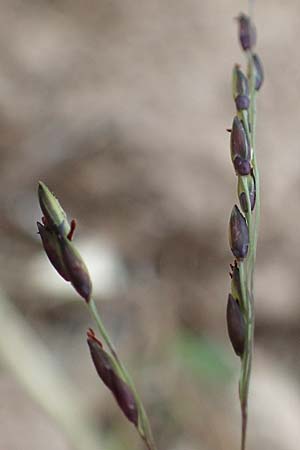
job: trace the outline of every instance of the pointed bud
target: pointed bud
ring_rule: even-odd
[[[230,293],[228,297],[227,310],[227,325],[229,337],[232,344],[234,350],[237,355],[241,357],[244,353],[245,339],[245,322],[238,302],[233,298]]]
[[[257,54],[253,54],[252,57],[255,69],[255,89],[258,91],[261,87],[263,83],[264,79],[264,73],[262,64],[260,59],[258,55]]]
[[[64,264],[60,247],[60,244],[56,234],[52,231],[38,222],[37,223],[38,229],[42,242],[44,249],[51,263],[57,271],[66,281],[70,281],[70,279]]]
[[[248,109],[250,104],[249,93],[248,80],[238,65],[234,65],[232,80],[233,92],[233,97],[235,101],[237,110],[239,111]]]
[[[254,26],[251,21],[250,17],[244,14],[240,14],[237,19],[239,24],[239,31],[238,29],[240,43],[244,51],[250,50],[255,46],[256,42],[256,31]]]
[[[92,359],[97,372],[103,382],[113,394],[120,408],[129,421],[133,423],[136,427],[138,424],[138,410],[133,392],[129,386],[120,376],[111,356],[103,350],[102,346],[99,340],[95,337],[94,333],[91,329],[88,333],[88,337],[87,342],[89,346]]]
[[[244,126],[236,115],[233,120],[230,139],[231,157],[236,171],[238,175],[246,175],[250,173],[251,167],[250,162],[251,156],[251,152],[249,143]]]
[[[229,233],[229,237],[230,245],[233,255],[239,260],[243,259],[247,256],[249,243],[249,236],[248,227],[246,221],[244,217],[241,213],[236,204],[232,211],[230,219]]]
[[[247,177],[247,184],[248,186],[249,198],[252,212],[254,210],[256,198],[256,194],[255,181],[254,177],[251,175]],[[243,184],[241,179],[239,179],[238,184],[238,194],[241,207],[241,208],[246,214],[248,211],[246,192],[245,194]]]
[[[88,270],[82,258],[79,253],[74,246],[67,237],[58,235],[57,237],[59,241],[62,258],[63,263],[71,283],[80,296],[84,298],[88,303],[92,293],[92,285]]]
[[[236,158],[234,157],[239,156],[243,159],[250,160],[250,147],[249,143],[243,123],[236,115],[233,120],[230,139],[231,151],[232,162]]]
[[[59,201],[55,197],[44,183],[40,181],[38,188],[38,194],[40,206],[42,211],[44,215],[45,221],[46,226],[55,230],[61,234],[66,236],[70,231],[70,226],[67,220],[67,217],[65,212],[60,205]]]

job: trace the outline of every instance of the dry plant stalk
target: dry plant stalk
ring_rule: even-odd
[[[79,295],[84,299],[90,313],[96,323],[101,340],[97,338],[93,330],[89,329],[87,333],[87,341],[95,368],[102,381],[112,393],[118,405],[126,417],[136,428],[148,450],[156,450],[149,421],[140,397],[129,374],[117,353],[105,328],[92,296],[92,285],[88,270],[83,260],[72,241],[76,225],[75,219],[68,223],[66,214],[57,199],[43,182],[39,182],[38,193],[40,206],[43,213],[42,222],[37,223],[38,229],[44,249],[51,263],[57,271],[66,281],[70,282]]]
[[[253,347],[254,331],[254,298],[253,287],[258,231],[260,215],[260,192],[259,173],[257,165],[255,140],[256,124],[256,97],[263,81],[263,71],[260,59],[253,51],[256,41],[256,31],[250,17],[240,13],[238,18],[239,34],[239,41],[247,59],[247,77],[238,65],[234,66],[232,83],[234,100],[236,107],[236,115],[233,120],[230,143],[231,151],[231,157],[238,180],[238,195],[240,206],[234,205],[230,218],[229,231],[230,247],[235,258],[231,268],[231,292],[228,297],[227,310],[227,321],[228,333],[235,352],[241,359],[241,371],[239,385],[239,393],[242,419],[241,450],[245,450],[248,412],[248,399]]]

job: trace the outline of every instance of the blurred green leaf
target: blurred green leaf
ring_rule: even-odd
[[[180,332],[175,340],[174,349],[175,355],[179,360],[181,365],[185,366],[191,373],[198,377],[214,382],[228,383],[232,378],[235,372],[235,369],[225,350],[222,345],[209,338],[191,332],[183,331],[185,332]]]

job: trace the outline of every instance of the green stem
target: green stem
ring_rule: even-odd
[[[246,320],[246,331],[245,348],[241,363],[242,366],[241,371],[241,376],[239,384],[239,392],[241,405],[242,417],[242,427],[241,446],[241,450],[245,450],[246,442],[247,423],[248,413],[248,399],[250,380],[252,362],[253,342],[254,321],[252,303],[251,297],[248,294],[246,304],[247,302],[247,307],[245,316]]]
[[[247,137],[252,151],[251,138],[251,134],[249,126],[249,119],[248,112],[245,110],[243,110],[238,112],[238,116],[242,122],[243,122]]]
[[[241,450],[245,450],[246,446],[246,439],[248,415],[248,401],[253,351],[254,329],[254,297],[253,293],[254,275],[259,224],[260,218],[260,183],[255,150],[256,124],[256,102],[255,79],[255,69],[253,63],[252,56],[250,52],[247,53],[248,61],[248,69],[250,85],[250,106],[248,114],[243,111],[241,115],[251,147],[251,152],[253,171],[255,182],[256,195],[255,210],[251,212],[249,192],[246,180],[242,177],[243,188],[246,194],[248,212],[246,214],[249,233],[249,251],[246,259],[240,263],[240,280],[242,291],[244,315],[246,325],[245,348],[241,363],[241,375],[239,385],[239,391],[241,407],[242,421]]]
[[[242,306],[244,314],[247,315],[248,306],[247,290],[248,290],[247,283],[247,277],[245,267],[245,261],[241,261],[239,264],[239,272],[241,289],[242,301]]]
[[[247,212],[245,214],[248,227],[249,237],[249,253],[251,253],[252,247],[252,234],[253,236],[252,229],[252,214],[250,196],[247,180],[247,176],[241,176],[240,178],[242,182],[243,189],[245,193],[246,197]],[[248,263],[249,258],[249,254],[247,260]]]
[[[253,152],[253,162],[252,160],[255,181],[256,195],[255,215],[254,228],[254,239],[253,262],[253,267],[254,269],[256,258],[256,251],[257,247],[258,235],[260,220],[260,177],[258,167],[257,165],[256,152]],[[253,106],[252,111],[253,111],[252,115],[253,141],[253,148],[255,148],[255,143],[256,121],[256,93],[254,89],[252,99]],[[251,282],[251,290],[253,290],[254,272],[253,272]],[[253,66],[252,68],[252,74],[253,72]]]
[[[114,358],[114,359],[118,360],[118,355],[117,357],[116,351],[112,342],[111,341],[107,332],[100,316],[97,309],[95,301],[91,298],[90,300],[87,304],[89,311],[94,319],[96,323],[102,338],[106,344],[111,353]],[[120,365],[119,363],[118,361],[118,365]]]
[[[255,218],[253,226],[254,229],[253,234],[254,235],[253,240],[252,265],[253,268],[251,278],[251,291],[253,291],[254,275],[254,271],[256,256],[256,252],[258,236],[258,232],[260,219],[260,182],[259,173],[257,165],[256,154],[256,96],[257,94],[255,88],[255,69],[251,52],[249,51],[247,52],[248,64],[248,70],[250,85],[250,103],[249,114],[251,129],[251,136],[252,158],[252,162],[255,181],[256,193]]]
[[[89,311],[96,323],[100,334],[103,340],[107,346],[109,350],[120,373],[131,388],[134,395],[135,399],[139,412],[139,421],[137,429],[141,437],[147,446],[148,450],[156,450],[156,446],[153,437],[151,428],[150,423],[141,399],[137,391],[133,381],[130,375],[122,362],[119,358],[117,354],[114,346],[110,339],[108,334],[103,323],[95,302],[92,298],[87,304]]]

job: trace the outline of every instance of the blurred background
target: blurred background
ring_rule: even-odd
[[[93,325],[84,304],[71,287],[56,274],[43,252],[35,224],[41,217],[36,194],[38,180],[43,180],[56,194],[71,218],[76,216],[78,224],[75,240],[89,267],[94,285],[94,296],[106,324],[143,397],[160,450],[238,450],[240,420],[237,387],[240,366],[228,341],[225,319],[231,257],[227,237],[229,213],[236,200],[236,180],[230,159],[228,129],[233,121],[234,107],[231,95],[232,64],[245,62],[237,41],[237,27],[233,17],[249,8],[246,1],[156,0],[1,0],[0,31],[0,228],[1,259],[0,360],[0,450],[139,450],[144,447],[95,373],[86,344],[86,329]],[[258,38],[257,50],[265,66],[266,81],[258,100],[258,123],[257,148],[262,184],[262,217],[256,276],[256,348],[250,400],[249,449],[298,450],[300,438],[300,364],[299,239],[300,191],[299,142],[300,104],[299,100],[300,56],[294,48],[300,33],[300,3],[294,0],[265,1],[254,6]],[[60,403],[65,415],[54,411]]]

